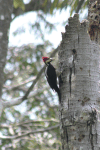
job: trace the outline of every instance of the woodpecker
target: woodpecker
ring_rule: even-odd
[[[56,70],[51,63],[54,59],[52,58],[46,57],[42,57],[44,63],[46,64],[45,75],[49,84],[49,85],[53,91],[57,92],[59,98],[59,102],[61,102],[61,98],[60,89],[58,87],[57,83],[57,79]]]

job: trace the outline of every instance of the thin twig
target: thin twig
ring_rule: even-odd
[[[3,107],[3,109],[7,107],[12,107],[10,106],[18,105],[28,98],[29,95],[32,90],[36,84],[38,80],[39,80],[41,76],[44,71],[45,67],[45,64],[40,71],[37,76],[33,81],[32,85],[31,85],[23,97],[19,97],[14,100],[7,101],[3,101],[2,99]],[[57,52],[58,52],[59,46],[51,53],[50,57],[54,57]]]
[[[77,13],[78,13],[82,6],[84,2],[84,0],[80,0],[77,7],[76,12]]]
[[[22,98],[22,102],[23,101],[26,99],[27,99],[28,96],[31,91],[32,90],[39,79],[44,71],[46,66],[44,65],[43,67],[38,74],[36,78],[33,82],[31,86],[30,86],[28,90]],[[56,52],[57,53],[59,46],[52,52],[52,55],[51,53],[50,57],[55,56]]]
[[[24,85],[28,83],[33,81],[33,79],[34,81],[36,77],[30,77],[32,78],[28,79],[25,81],[17,85],[11,86],[5,86],[4,84],[5,91],[4,89],[4,93],[6,91],[15,90],[19,88],[19,87]]]
[[[33,123],[31,124],[39,123],[40,124],[42,122],[52,122],[59,123],[59,120],[52,118],[49,120],[50,119],[46,120],[48,119],[42,119],[38,120],[40,119],[36,120],[32,120],[26,121],[20,123],[7,125],[8,124],[0,124],[0,128],[8,128],[12,127],[12,128],[17,126],[21,126],[27,124],[25,125],[29,124]]]
[[[51,127],[50,127],[42,129],[34,130],[35,131],[30,131],[26,133],[20,135],[8,136],[0,136],[0,139],[7,139],[5,140],[10,139],[12,139],[10,140],[21,138],[27,136],[31,134],[41,133],[55,129],[59,127],[59,124],[56,125]]]

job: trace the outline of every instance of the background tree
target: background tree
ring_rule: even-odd
[[[61,10],[65,9],[69,6],[71,6],[70,13],[79,12],[80,8],[82,10],[87,7],[88,1],[80,1],[76,0],[72,2],[70,1],[56,1],[58,0],[51,1],[47,0],[41,1],[36,1],[32,0],[26,3],[21,0],[13,0],[13,6],[14,4],[12,15],[12,22],[16,20],[16,18],[27,13],[31,11],[35,11],[36,15],[37,21],[32,23],[30,27],[36,34],[36,39],[42,38],[40,43],[33,42],[32,44],[24,45],[20,47],[16,46],[17,47],[9,47],[7,58],[7,63],[5,67],[4,84],[2,92],[2,110],[4,110],[1,117],[1,125],[0,123],[1,130],[0,141],[1,145],[0,149],[22,149],[26,150],[33,149],[49,149],[47,150],[54,149],[61,149],[61,144],[60,139],[59,128],[58,101],[56,96],[50,89],[44,77],[43,71],[45,67],[42,68],[41,57],[46,55],[51,56],[55,56],[58,51],[59,47],[55,50],[52,44],[46,38],[44,32],[50,32],[56,28],[46,17],[48,14],[53,15],[57,9]],[[14,33],[15,36],[24,32],[25,29],[23,27],[19,27]],[[42,25],[39,24],[44,21],[45,30],[43,30]],[[12,6],[10,2],[7,6],[8,10]],[[7,35],[7,31],[5,34]],[[54,65],[56,66],[56,62]],[[7,40],[6,43],[7,46]]]
[[[0,65],[1,63],[0,68],[0,75],[1,79],[0,84],[0,98],[2,94],[2,89],[4,78],[3,71],[5,64],[7,51],[8,45],[8,35],[7,35],[10,24],[11,19],[12,7],[12,0],[11,0],[5,4],[4,3],[2,0],[0,3],[0,15],[1,13],[0,18],[0,42],[1,40],[0,45],[0,54],[1,52],[0,57]],[[3,108],[2,102],[0,99],[0,107],[1,105],[0,112],[0,116],[2,112],[2,106]],[[7,10],[6,8],[7,6]]]

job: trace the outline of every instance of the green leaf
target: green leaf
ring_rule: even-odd
[[[54,9],[58,6],[59,0],[54,0],[51,6],[50,13],[52,14]]]
[[[17,9],[19,6],[24,12],[25,10],[25,4],[24,6],[23,0],[13,0],[14,9],[15,7]]]

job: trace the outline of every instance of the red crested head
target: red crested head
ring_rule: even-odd
[[[46,60],[50,59],[48,58],[50,57],[42,57],[43,61],[46,62]]]

